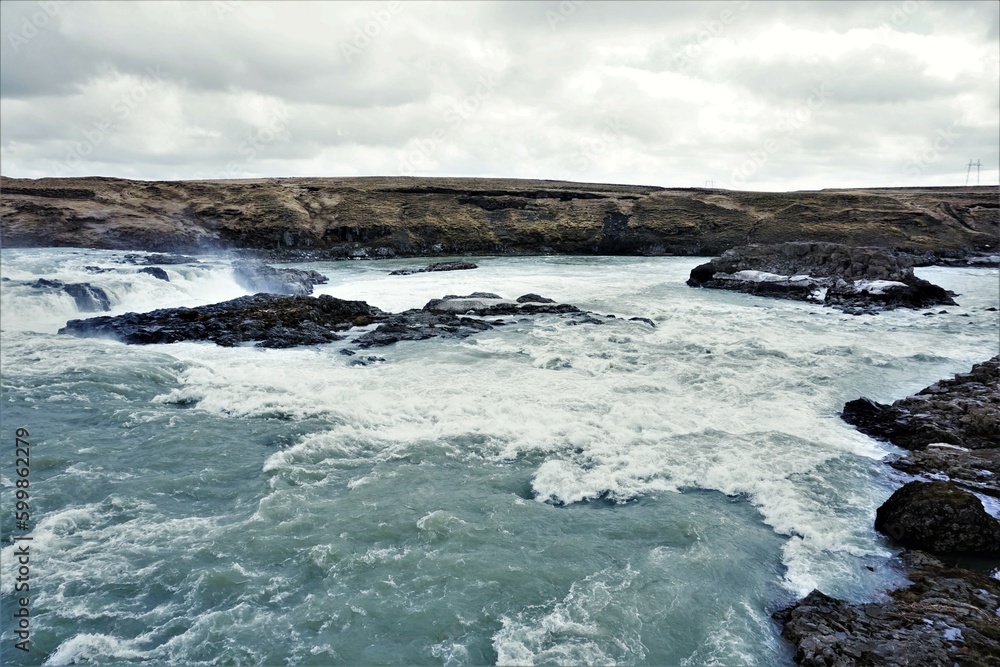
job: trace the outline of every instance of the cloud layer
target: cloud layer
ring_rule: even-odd
[[[0,55],[0,128],[3,174],[22,177],[102,175],[146,179],[231,178],[269,176],[433,175],[544,178],[686,187],[705,186],[766,190],[869,186],[962,185],[971,161],[981,160],[981,183],[997,183],[1000,139],[1000,5],[994,2],[704,2],[375,3],[151,2],[51,2],[1,3],[3,39]]]

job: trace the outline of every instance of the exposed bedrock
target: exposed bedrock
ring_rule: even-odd
[[[69,321],[58,333],[89,337],[109,337],[131,344],[151,344],[187,341],[210,341],[223,346],[250,344],[262,347],[279,348],[326,343],[343,339],[350,329],[375,325],[374,329],[356,331],[353,343],[360,348],[380,347],[407,340],[421,340],[438,337],[463,338],[508,323],[510,317],[549,314],[566,315],[568,324],[602,324],[614,315],[599,316],[532,294],[511,301],[490,293],[477,292],[466,296],[451,295],[430,301],[424,308],[389,314],[362,301],[347,301],[324,295],[316,297],[258,294],[197,308],[177,308]]]
[[[921,308],[933,305],[954,305],[953,295],[941,288],[916,277],[912,270],[912,261],[905,255],[882,248],[848,246],[834,243],[791,242],[782,244],[752,245],[734,248],[692,270],[688,283],[692,286],[731,290],[760,295],[819,302],[856,313],[871,312],[899,307]]]
[[[817,302],[855,314],[870,313],[901,307],[922,308],[937,305],[954,305],[953,294],[914,275],[912,259],[897,252],[881,248],[848,246],[834,243],[791,242],[779,244],[741,246],[730,250],[692,270],[687,284],[691,286],[731,290],[758,295]]]
[[[405,268],[392,271],[389,275],[409,275],[417,273],[434,272],[478,269],[478,265],[474,263],[458,261],[451,262],[443,262],[433,263],[427,266],[418,268]]]
[[[917,475],[945,476],[956,485],[971,491],[1000,497],[1000,355],[973,366],[969,372],[935,383],[915,394],[886,405],[862,398],[848,402],[841,413],[842,418],[866,434],[911,451],[900,457],[890,457],[888,463],[897,469]]]
[[[782,636],[793,645],[795,663],[812,667],[936,667],[958,665],[965,667],[985,667],[1000,664],[1000,582],[978,572],[952,567],[923,552],[911,551],[903,555],[911,585],[889,592],[889,601],[858,604],[832,598],[816,590],[792,605],[775,613],[774,617],[783,627]]]
[[[257,294],[220,303],[192,308],[177,308],[69,321],[59,332],[85,337],[108,337],[132,344],[150,344],[186,341],[211,341],[221,346],[230,347],[253,342],[259,347],[283,348],[301,345],[328,343],[343,338],[338,332],[384,319],[388,314],[363,302],[342,300],[326,295],[312,297]]]

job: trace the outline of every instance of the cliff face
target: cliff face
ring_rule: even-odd
[[[1000,241],[1000,212],[996,187],[841,190],[767,193],[508,179],[372,178],[298,178],[220,181],[150,182],[103,178],[43,179],[0,179],[0,232],[5,247],[60,246],[187,252],[225,248],[252,249],[271,256],[376,257],[448,254],[716,254],[738,244],[810,240],[960,254],[995,249]]]

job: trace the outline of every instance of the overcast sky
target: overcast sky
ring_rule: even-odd
[[[615,2],[433,3],[403,2],[322,3],[256,2],[4,2],[0,3],[3,36],[0,57],[0,132],[3,175],[19,177],[99,175],[143,179],[384,175],[521,177],[685,187],[781,190],[871,186],[964,185],[970,161],[981,160],[981,183],[998,183],[1000,131],[1000,2],[983,2]]]

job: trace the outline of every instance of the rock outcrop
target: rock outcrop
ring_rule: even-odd
[[[858,604],[832,598],[816,590],[792,605],[775,613],[774,617],[783,627],[782,634],[793,646],[795,663],[812,667],[938,667],[943,666],[985,667],[1000,663],[1000,582],[978,572],[951,567],[924,553],[913,551],[903,555],[913,585],[890,592],[889,601]]]
[[[464,338],[508,323],[505,317],[556,314],[569,316],[568,324],[602,324],[614,315],[600,317],[537,295],[526,295],[517,300],[508,300],[491,293],[479,292],[464,296],[451,295],[432,300],[423,308],[388,314],[362,301],[347,301],[324,295],[313,297],[260,294],[195,308],[177,308],[69,321],[58,333],[87,337],[111,337],[130,344],[153,344],[186,341],[210,341],[223,346],[251,344],[262,347],[279,348],[327,343],[345,338],[344,333],[353,328],[377,325],[373,330],[357,332],[353,342],[359,348],[381,347],[402,341],[436,338]]]
[[[833,243],[790,242],[782,244],[742,246],[728,250],[720,256],[693,269],[687,282],[689,286],[731,290],[758,295],[818,302],[855,314],[872,313],[900,307],[921,308],[938,305],[954,305],[953,294],[914,275],[912,260],[898,253],[880,248],[847,246]]]
[[[191,308],[160,309],[145,313],[132,313],[70,321],[58,333],[86,337],[111,337],[130,344],[151,344],[187,341],[210,341],[226,348],[253,342],[259,347],[280,348],[332,342],[344,338],[336,332],[386,319],[386,313],[361,301],[347,301],[324,295],[313,297],[255,294],[216,304]]]
[[[302,178],[166,182],[153,182],[103,178],[43,179],[0,179],[0,231],[5,247],[60,246],[191,252],[225,249],[247,250],[266,258],[317,259],[520,254],[714,255],[738,245],[810,240],[903,249],[929,261],[995,254],[1000,231],[1000,212],[994,187],[827,190],[773,193],[511,179],[368,177],[364,178]]]
[[[925,388],[916,394],[885,405],[863,398],[847,402],[841,415],[844,420],[870,436],[888,441],[911,452],[901,457],[889,458],[889,465],[909,473],[948,477],[953,483],[968,490],[1000,497],[1000,355],[973,366],[969,373],[963,373]]]
[[[973,366],[972,371],[937,383],[888,407],[863,398],[846,404],[842,417],[861,431],[915,451],[889,464],[913,474],[932,476],[934,481],[913,481],[900,488],[876,511],[875,528],[909,550],[901,554],[912,585],[889,592],[889,601],[860,604],[834,599],[818,591],[773,615],[783,626],[782,635],[794,645],[796,663],[809,666],[956,665],[983,667],[1000,664],[1000,581],[979,572],[948,566],[921,550],[944,554],[969,553],[992,557],[1000,556],[1000,521],[987,513],[980,499],[963,489],[1000,496],[998,487],[1000,448],[997,425],[1000,414],[1000,356]]]
[[[400,269],[390,272],[390,275],[411,275],[417,273],[465,270],[469,270],[478,268],[477,264],[469,262],[455,261],[443,262],[433,263],[425,267]]]

